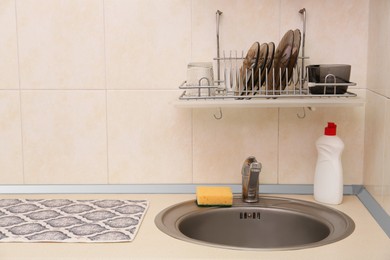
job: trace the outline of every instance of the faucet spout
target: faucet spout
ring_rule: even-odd
[[[244,202],[248,202],[251,203],[256,202],[258,201],[259,185],[259,175],[261,171],[262,166],[261,163],[257,162],[256,158],[252,156],[249,156],[244,162],[242,169],[242,197]]]

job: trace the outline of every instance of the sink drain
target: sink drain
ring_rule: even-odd
[[[260,212],[240,212],[240,219],[256,219],[260,220],[261,219],[261,215]]]

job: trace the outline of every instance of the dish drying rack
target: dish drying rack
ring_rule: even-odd
[[[255,71],[253,68],[242,73],[242,63],[244,58],[242,53],[241,57],[233,56],[218,58],[213,59],[223,63],[222,70],[223,80],[217,80],[212,86],[207,78],[201,78],[198,85],[187,85],[185,80],[178,88],[184,90],[178,99],[182,100],[223,100],[227,99],[238,100],[293,98],[350,97],[356,97],[356,93],[348,92],[341,94],[336,94],[337,87],[346,86],[356,86],[356,83],[351,82],[345,83],[336,83],[336,77],[331,74],[326,76],[326,83],[319,83],[307,82],[308,71],[304,75],[303,70],[296,65],[290,73],[287,67],[285,70],[279,69],[279,73],[275,73],[275,69],[267,69]],[[308,88],[320,86],[324,88],[324,94],[311,94]],[[259,82],[255,84],[253,74],[258,73]],[[335,93],[327,94],[326,88],[333,88]],[[274,78],[278,76],[278,81]],[[265,71],[265,76],[262,77]]]
[[[305,63],[305,46],[306,24],[306,9],[302,7],[299,11],[303,18],[303,26],[301,50],[301,55],[298,59],[293,69],[291,77],[283,78],[283,75],[289,75],[288,68],[276,74],[272,66],[270,72],[266,67],[265,72],[266,77],[263,83],[260,76],[263,72],[259,69],[258,71],[250,70],[245,72],[245,77],[259,73],[260,82],[257,84],[250,80],[243,81],[240,75],[240,70],[244,59],[244,51],[238,58],[237,51],[231,52],[227,58],[224,51],[222,57],[220,57],[219,35],[219,21],[223,11],[217,10],[216,15],[217,57],[215,58],[217,65],[217,79],[214,84],[210,84],[207,78],[201,78],[198,85],[194,86],[189,86],[185,80],[179,87],[183,91],[179,98],[179,100],[175,102],[176,106],[192,108],[197,107],[296,107],[339,106],[359,106],[364,104],[364,100],[357,97],[356,93],[348,92],[341,94],[336,94],[336,88],[342,86],[355,86],[355,83],[335,83],[335,80],[324,83],[317,83],[307,82],[308,71],[304,73]],[[308,88],[320,86],[324,88],[324,94],[311,94]],[[326,88],[334,87],[334,94],[326,94]],[[275,75],[279,75],[279,83],[282,87],[275,84]],[[332,75],[328,75],[327,79],[331,80],[336,78]],[[222,71],[223,80],[219,79]],[[271,77],[272,80],[267,79]]]

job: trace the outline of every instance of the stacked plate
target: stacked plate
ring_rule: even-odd
[[[289,30],[285,34],[275,50],[275,45],[273,42],[260,44],[259,42],[255,42],[249,49],[240,69],[239,85],[238,83],[237,86],[236,93],[241,96],[256,94],[259,89],[263,86],[270,90],[270,93],[276,93],[276,91],[285,89],[292,76],[293,69],[297,62],[301,41],[301,33],[299,29],[293,30]]]

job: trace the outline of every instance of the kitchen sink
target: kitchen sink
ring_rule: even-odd
[[[320,246],[332,243],[344,239],[354,231],[355,225],[350,217],[339,211],[316,203],[286,198],[261,196],[257,203],[245,203],[238,197],[233,198],[233,207],[199,207],[194,200],[180,203],[167,208],[159,213],[155,219],[156,226],[163,232],[173,237],[185,241],[205,245],[232,249],[249,250],[287,250],[300,249]]]

